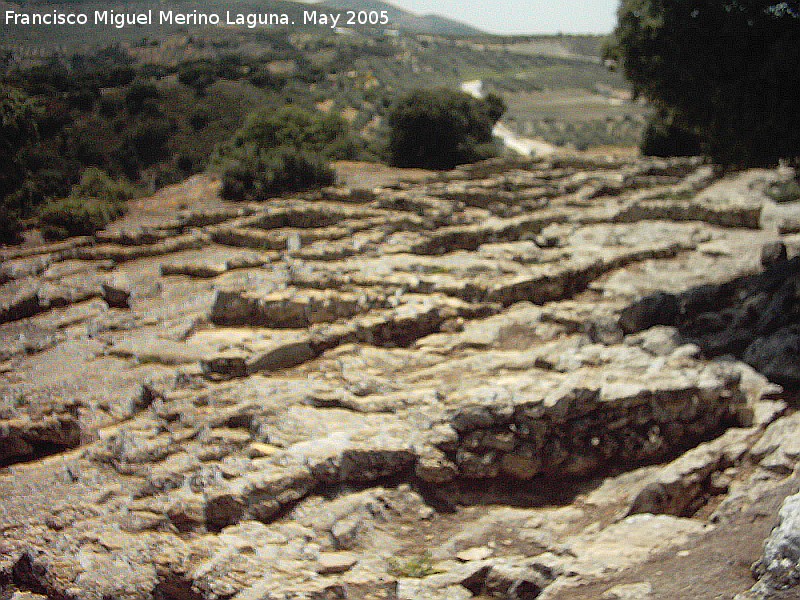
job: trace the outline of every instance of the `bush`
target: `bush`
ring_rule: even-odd
[[[30,173],[16,190],[5,197],[3,202],[8,210],[23,218],[30,216],[46,200],[53,197],[62,197],[68,194],[74,179],[72,171],[73,165],[67,160],[61,168],[52,161],[47,161],[49,163]]]
[[[222,56],[217,60],[216,67],[216,71],[219,78],[230,80],[238,80],[248,73],[248,67],[245,63],[244,55],[231,53]]]
[[[291,147],[306,152],[317,154],[328,159],[354,159],[358,153],[357,145],[350,135],[347,124],[339,115],[307,111],[293,106],[286,106],[276,111],[267,109],[256,111],[247,117],[242,127],[238,130],[233,139],[234,146],[252,143],[261,148]]]
[[[251,114],[229,142],[218,147],[213,162],[222,174],[223,185],[222,194],[225,198],[245,200],[262,200],[279,193],[305,190],[332,184],[336,178],[328,160],[352,158],[358,154],[358,146],[349,133],[347,124],[340,116],[307,111],[293,106],[287,106],[276,111],[264,109]]]
[[[404,560],[394,557],[390,557],[388,561],[390,566],[389,572],[396,577],[411,578],[424,578],[440,572],[434,565],[431,553],[428,550],[419,555],[412,556]]]
[[[127,110],[132,115],[142,112],[149,100],[150,101],[158,100],[160,95],[155,85],[140,81],[132,83],[127,90],[124,101]]]
[[[63,239],[71,236],[90,235],[102,228],[108,223],[125,213],[123,204],[91,198],[87,199],[75,197],[48,201],[41,208],[39,218],[40,228],[45,238],[49,240]]]
[[[165,118],[150,118],[140,122],[131,128],[127,135],[128,142],[135,152],[141,166],[149,166],[166,157],[167,153],[166,146],[170,139],[172,132],[172,125]]]
[[[222,196],[229,199],[242,200],[263,200],[280,193],[290,191],[300,191],[332,184],[335,179],[334,171],[321,157],[290,147],[284,147],[273,150],[262,149],[251,143],[238,148],[227,158],[227,164],[222,171]]]
[[[114,179],[100,169],[91,166],[84,171],[79,182],[71,188],[70,197],[87,198],[94,198],[114,203],[124,202],[137,196],[136,189],[129,183],[122,179]]]
[[[189,123],[195,131],[199,131],[207,127],[211,120],[211,116],[207,110],[201,109],[196,109],[191,115],[189,119]]]
[[[401,99],[389,112],[388,123],[390,128],[389,147],[389,159],[394,166],[436,169],[449,169],[461,164],[488,158],[494,154],[492,131],[494,125],[506,108],[497,95],[482,101],[465,93],[444,89],[415,91]]]
[[[102,96],[99,102],[98,108],[100,115],[108,119],[112,119],[120,114],[124,105],[124,101],[117,95],[106,94]]]
[[[0,166],[0,232],[0,243],[7,244],[20,242],[23,225],[19,217],[36,197],[28,198],[25,190],[26,178],[31,166],[27,156],[33,143],[39,140],[37,124],[42,112],[33,100],[19,90],[2,85],[0,89]]]
[[[267,88],[279,90],[286,84],[286,76],[272,73],[265,65],[256,69],[249,75],[248,79],[255,87],[262,88]]]
[[[0,162],[4,166],[0,170],[0,197],[4,196],[20,186],[25,167],[20,160],[20,152],[28,144],[34,142],[38,139],[37,124],[42,112],[32,99],[18,90],[4,86],[0,86]]]
[[[192,62],[182,63],[178,68],[178,78],[179,82],[194,89],[196,93],[200,98],[206,95],[207,88],[219,79],[216,66],[210,60],[198,60]]]
[[[70,236],[90,235],[124,214],[126,209],[125,202],[135,196],[135,189],[125,181],[113,179],[101,170],[96,168],[89,168],[83,174],[80,182],[73,187],[69,198],[50,200],[41,207],[39,213],[39,223],[44,237],[48,239],[62,239]]]
[[[177,155],[175,162],[176,167],[177,167],[185,177],[197,171],[197,166],[194,158],[190,155],[181,153],[182,154]]]

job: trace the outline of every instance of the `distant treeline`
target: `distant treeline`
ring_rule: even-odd
[[[313,109],[313,101],[306,89],[325,76],[300,56],[293,56],[291,73],[272,72],[268,66],[275,61],[257,62],[233,55],[217,60],[190,60],[171,67],[137,63],[125,49],[115,44],[92,54],[77,54],[67,57],[54,56],[30,66],[19,66],[5,60],[0,89],[3,123],[0,133],[0,160],[5,167],[0,177],[1,210],[6,223],[35,218],[49,201],[69,196],[86,168],[95,167],[114,179],[130,181],[146,189],[154,189],[205,169],[215,147],[232,136],[246,114],[258,107],[279,107],[295,99]],[[5,240],[14,236],[7,230]],[[206,93],[214,85],[214,94]]]

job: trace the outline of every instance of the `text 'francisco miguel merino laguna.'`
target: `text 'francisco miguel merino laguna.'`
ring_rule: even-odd
[[[4,11],[5,25],[42,26],[60,26],[83,25],[111,26],[120,29],[130,26],[165,25],[187,25],[194,26],[217,25],[244,26],[251,28],[270,26],[288,26],[298,24],[286,13],[239,13],[225,10],[224,16],[214,12],[180,12],[169,10],[150,10],[138,12],[119,12],[111,10],[98,10],[91,13],[51,11],[43,12],[20,12],[12,10]],[[388,25],[389,19],[387,11],[362,11],[324,12],[306,9],[303,13],[302,25],[325,26],[332,28],[343,26]]]

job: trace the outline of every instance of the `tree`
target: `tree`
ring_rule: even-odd
[[[701,154],[703,149],[699,136],[693,131],[680,123],[680,119],[676,118],[674,111],[659,109],[651,116],[642,137],[640,147],[643,154],[647,156],[669,157],[676,156],[693,156]]]
[[[216,66],[209,60],[204,59],[195,61],[182,63],[178,68],[178,78],[179,82],[194,89],[198,97],[205,97],[208,88],[219,79]]]
[[[623,0],[618,13],[618,24],[606,56],[621,64],[625,74],[632,82],[636,93],[648,99],[662,115],[669,115],[668,126],[689,140],[696,134],[704,151],[721,164],[734,166],[771,165],[782,159],[798,160],[800,153],[800,68],[800,3],[750,0]]]
[[[125,93],[124,102],[127,109],[132,116],[141,113],[150,102],[157,111],[157,100],[161,97],[158,89],[154,84],[141,81],[135,81],[130,85]]]
[[[23,93],[12,88],[3,86],[0,90],[0,162],[4,165],[0,172],[0,199],[18,186],[21,180],[23,167],[19,159],[19,151],[37,137],[37,121],[40,115],[40,111],[31,99]]]
[[[128,144],[135,152],[140,167],[147,167],[166,157],[168,152],[167,147],[173,127],[165,117],[157,116],[143,119],[131,127],[126,136]]]
[[[502,99],[494,95],[486,100],[477,99],[465,93],[442,88],[430,90],[417,90],[400,99],[390,110],[387,120],[390,128],[389,143],[389,157],[392,164],[402,167],[417,167],[435,169],[449,169],[457,165],[491,157],[494,153],[492,128],[505,109]]]
[[[15,243],[21,241],[22,224],[20,220],[24,202],[18,192],[25,179],[28,169],[23,154],[27,146],[38,138],[37,123],[41,111],[30,98],[23,93],[10,87],[2,86],[0,90],[0,163],[2,167],[0,171],[0,243]]]

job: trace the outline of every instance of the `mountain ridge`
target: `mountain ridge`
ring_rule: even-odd
[[[415,33],[457,36],[486,35],[484,31],[461,22],[436,14],[419,15],[379,0],[328,0],[316,3],[304,2],[300,0],[262,0],[258,2],[241,2],[245,5],[262,4],[270,11],[282,11],[300,15],[307,7],[328,9],[341,12],[345,10],[386,11],[389,16],[388,28],[399,29]],[[16,6],[36,6],[69,7],[102,4],[96,0],[31,0],[25,3],[2,1],[0,5],[3,9]],[[107,7],[114,9],[121,5],[128,7],[132,4],[151,4],[146,0],[131,0],[110,3]],[[176,4],[195,4],[190,0],[176,2]],[[233,11],[239,3],[234,0],[230,7]]]
[[[340,10],[385,10],[389,14],[390,24],[393,28],[406,30],[418,33],[461,36],[484,35],[486,32],[456,20],[436,14],[428,14],[420,15],[400,8],[392,4],[378,0],[327,0],[318,4]]]

